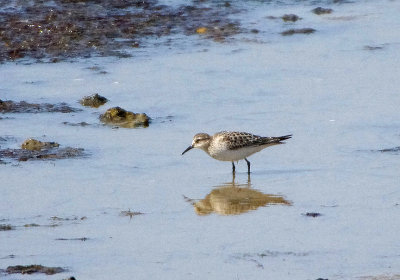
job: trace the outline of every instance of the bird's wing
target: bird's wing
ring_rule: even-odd
[[[244,147],[259,146],[265,144],[264,141],[265,138],[259,136],[244,132],[221,132],[221,135],[223,138],[227,143],[227,145],[228,149],[232,150],[239,149]]]

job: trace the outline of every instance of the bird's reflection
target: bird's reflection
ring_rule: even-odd
[[[226,183],[216,187],[203,199],[198,201],[189,200],[194,207],[195,211],[198,215],[207,215],[212,213],[216,213],[220,215],[236,215],[247,212],[251,210],[255,210],[261,206],[265,206],[278,204],[285,205],[291,205],[290,201],[286,200],[283,196],[271,194],[265,194],[257,190],[251,188],[250,178],[249,176],[247,184],[236,184],[234,176],[232,182]]]

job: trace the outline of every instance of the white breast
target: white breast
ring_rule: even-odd
[[[266,147],[264,146],[257,146],[253,147],[246,147],[234,150],[231,150],[220,148],[209,149],[208,154],[212,157],[218,160],[223,161],[236,161],[241,160],[255,153],[260,151]]]

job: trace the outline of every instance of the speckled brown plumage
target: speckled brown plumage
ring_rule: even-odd
[[[246,159],[251,155],[265,148],[273,145],[284,144],[284,140],[291,138],[291,135],[287,135],[278,137],[263,137],[244,132],[236,132],[222,131],[211,136],[205,133],[198,133],[193,138],[192,145],[187,148],[182,154],[182,155],[191,149],[196,148],[202,149],[209,155],[215,159],[222,161],[232,161],[232,171],[235,172],[235,168],[234,161],[245,160],[248,167],[248,173],[250,173],[250,162]]]
[[[217,134],[222,136],[222,139],[227,142],[227,147],[231,150],[239,149],[244,147],[253,146],[271,145],[284,144],[281,141],[288,139],[292,136],[288,135],[279,137],[263,137],[244,132],[232,132],[224,131]]]

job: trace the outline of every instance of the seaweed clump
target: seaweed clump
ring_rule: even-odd
[[[5,231],[14,230],[14,227],[8,224],[0,224],[0,231]]]
[[[55,104],[43,103],[29,103],[24,101],[16,102],[9,100],[4,101],[0,99],[0,113],[36,113],[51,112],[70,113],[74,112],[81,111],[80,109],[72,108],[68,104],[64,103]]]
[[[286,14],[282,16],[281,19],[285,22],[295,22],[301,19],[300,17],[294,14]]]
[[[59,147],[59,144],[55,142],[42,142],[38,140],[30,138],[30,139],[25,140],[21,145],[21,148],[25,150],[35,151],[39,151],[43,149],[48,149],[56,147]]]
[[[56,159],[64,159],[69,158],[80,157],[84,156],[84,149],[80,148],[74,148],[70,147],[60,148],[58,143],[54,142],[42,142],[35,139],[28,139],[23,142],[20,149],[0,149],[0,157],[3,158],[17,159],[19,161],[37,160]]]
[[[7,267],[6,272],[6,273],[10,274],[14,274],[19,273],[24,274],[43,273],[47,275],[52,275],[58,273],[64,272],[66,270],[60,267],[48,267],[40,265],[25,265],[27,266],[21,265],[17,265],[15,266],[11,266]]]
[[[97,108],[103,105],[107,102],[108,102],[108,99],[96,93],[92,95],[83,97],[80,101],[79,101],[82,106]]]
[[[105,124],[117,126],[126,128],[147,127],[149,126],[150,118],[144,113],[134,113],[123,109],[119,107],[114,107],[107,110],[104,114],[100,115],[100,120]]]
[[[312,12],[317,15],[327,14],[331,14],[333,11],[333,9],[327,8],[318,7],[314,9],[313,8]]]
[[[282,32],[281,35],[286,36],[297,34],[311,34],[315,32],[316,30],[312,28],[302,28],[298,29],[290,29]]]

